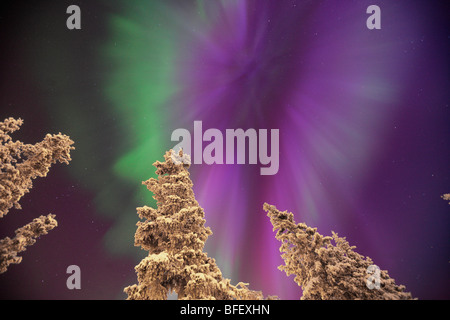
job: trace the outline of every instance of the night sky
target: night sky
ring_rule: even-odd
[[[253,0],[231,1],[176,0],[135,1],[12,1],[0,4],[0,118],[23,118],[23,127],[11,136],[28,144],[41,141],[47,133],[64,133],[76,142],[70,165],[54,164],[46,178],[36,178],[32,191],[21,199],[22,210],[12,209],[0,222],[0,238],[14,236],[14,231],[40,215],[55,214],[59,225],[21,255],[24,261],[0,275],[0,294],[3,299],[126,299],[123,288],[137,282],[134,267],[147,253],[133,245],[137,219],[136,207],[156,205],[151,193],[140,183],[155,175],[152,163],[163,158],[164,153],[175,145],[170,134],[179,127],[193,132],[194,121],[202,121],[203,129],[280,129],[279,171],[274,175],[260,176],[260,164],[193,164],[190,170],[196,198],[205,211],[206,225],[213,229],[204,249],[215,258],[223,273],[232,283],[249,282],[250,288],[285,299],[299,299],[302,290],[276,266],[283,264],[270,222],[262,208],[264,201],[294,213],[295,220],[318,228],[319,234],[330,235],[333,230],[357,247],[356,251],[366,256],[419,299],[450,299],[450,206],[440,195],[450,192],[450,148],[449,5],[443,1],[381,0],[373,1],[301,0],[261,1]],[[373,3],[381,8],[381,30],[368,30],[366,8]],[[75,264],[81,268],[81,290],[68,290],[66,267]],[[81,30],[68,30],[66,7],[74,4],[81,8]]]

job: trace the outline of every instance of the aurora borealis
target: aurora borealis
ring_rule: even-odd
[[[271,225],[262,208],[264,201],[294,213],[296,220],[318,228],[319,233],[329,236],[333,230],[356,246],[359,253],[369,256],[418,299],[449,299],[449,205],[439,197],[450,192],[449,53],[448,4],[430,4],[425,1],[375,1],[382,11],[382,30],[366,29],[366,9],[372,1],[299,0],[267,1],[190,1],[96,1],[18,1],[1,7],[0,20],[1,59],[0,108],[2,117],[22,117],[25,125],[12,137],[32,144],[48,133],[64,132],[76,142],[72,161],[68,167],[55,166],[47,178],[36,181],[33,191],[24,197],[21,212],[12,212],[0,222],[1,238],[12,232],[32,215],[55,213],[60,226],[24,253],[24,261],[0,277],[3,298],[124,299],[123,287],[135,282],[134,267],[144,253],[133,246],[137,206],[156,204],[142,182],[155,174],[152,164],[176,144],[169,139],[176,128],[193,129],[194,121],[202,121],[204,129],[280,129],[279,171],[275,175],[261,176],[257,165],[192,165],[190,170],[196,197],[206,214],[205,218],[213,233],[205,245],[209,255],[215,258],[223,274],[234,282],[250,282],[250,288],[285,299],[298,299],[302,293],[293,280],[276,268],[282,263]],[[74,292],[65,288],[65,267],[74,264],[81,266],[82,289]],[[75,3],[81,8],[82,30],[66,30],[66,7]]]

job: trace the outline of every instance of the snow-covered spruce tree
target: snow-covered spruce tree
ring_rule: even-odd
[[[135,268],[137,275],[138,283],[124,288],[129,300],[150,299],[167,299],[169,293],[173,292],[177,293],[178,299],[215,299],[219,300],[242,299],[263,299],[262,292],[249,290],[245,283],[239,283],[235,286],[231,284],[229,279],[223,278],[220,270],[213,258],[208,257],[207,253],[203,251],[206,240],[212,233],[209,227],[205,227],[204,211],[196,201],[188,171],[190,164],[189,156],[181,152],[177,155],[171,150],[164,155],[165,162],[158,161],[153,164],[157,169],[158,179],[151,178],[143,183],[152,191],[157,202],[157,209],[146,206],[137,208],[137,212],[140,218],[145,220],[137,223],[137,230],[135,234],[135,246],[139,246],[150,253]],[[181,157],[185,161],[178,161]]]
[[[7,118],[0,123],[0,218],[4,217],[11,208],[21,209],[19,202],[24,195],[29,192],[33,185],[32,181],[38,177],[45,177],[49,171],[51,165],[58,162],[68,164],[71,160],[70,151],[74,149],[72,140],[67,136],[60,133],[55,135],[47,134],[43,140],[35,144],[26,144],[20,141],[13,141],[10,134],[18,130],[23,123],[22,119]],[[14,239],[7,237],[0,240],[0,273],[6,272],[10,264],[17,264],[22,261],[22,257],[18,256],[18,253],[25,251],[28,246],[33,245],[40,236],[44,235],[57,226],[54,214],[49,214],[35,219],[26,225],[16,230]]]
[[[293,214],[287,211],[281,212],[274,206],[265,203],[264,208],[270,218],[274,231],[276,230],[276,239],[282,242],[280,249],[285,265],[279,266],[280,270],[285,271],[287,275],[295,275],[295,281],[303,290],[302,300],[348,300],[352,299],[375,300],[392,300],[397,299],[401,300],[412,299],[411,294],[404,292],[405,287],[401,285],[396,285],[394,279],[390,278],[387,272],[376,267],[370,258],[366,258],[354,251],[355,247],[350,245],[345,239],[333,232],[331,237],[325,237],[318,233],[316,228],[312,228],[302,223],[296,224],[293,218]]]

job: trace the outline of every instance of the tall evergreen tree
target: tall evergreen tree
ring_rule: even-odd
[[[7,118],[0,123],[0,218],[4,217],[12,207],[21,209],[19,201],[32,188],[34,179],[46,176],[52,164],[58,162],[67,164],[71,161],[70,152],[75,147],[71,146],[75,143],[67,136],[60,133],[56,135],[47,134],[43,140],[35,144],[26,144],[20,141],[13,141],[10,134],[18,130],[23,123],[22,119]],[[0,240],[0,273],[6,272],[9,264],[19,264],[23,258],[16,255],[19,253],[25,251],[27,246],[34,244],[38,238],[57,226],[55,215],[51,214],[34,219],[28,224],[16,230],[14,239],[7,237]]]
[[[178,155],[171,150],[164,155],[165,162],[158,161],[153,164],[157,169],[158,179],[151,178],[143,183],[152,192],[157,203],[157,209],[146,206],[137,208],[137,212],[140,218],[145,220],[137,223],[137,230],[135,236],[135,245],[149,252],[148,256],[143,259],[135,268],[137,273],[138,283],[124,288],[129,300],[146,299],[168,299],[168,294],[173,291],[178,294],[178,299],[216,299],[220,300],[241,299],[263,299],[262,293],[248,289],[246,283],[239,283],[235,286],[231,284],[229,279],[224,279],[215,259],[208,257],[207,253],[203,251],[206,240],[212,233],[211,229],[205,226],[204,212],[196,200],[192,188],[193,184],[189,176],[190,158],[180,150]]]
[[[287,275],[295,275],[295,282],[303,289],[302,300],[352,300],[356,299],[371,300],[412,299],[411,294],[404,292],[405,287],[401,285],[396,285],[394,279],[390,278],[387,272],[378,268],[369,257],[365,257],[354,251],[356,247],[352,246],[342,237],[333,232],[331,237],[325,237],[318,233],[316,228],[312,228],[303,223],[296,224],[292,213],[285,211],[279,211],[275,206],[265,203],[264,208],[270,218],[274,231],[276,230],[276,239],[282,242],[280,249],[285,265],[279,266],[280,270],[285,271]]]

